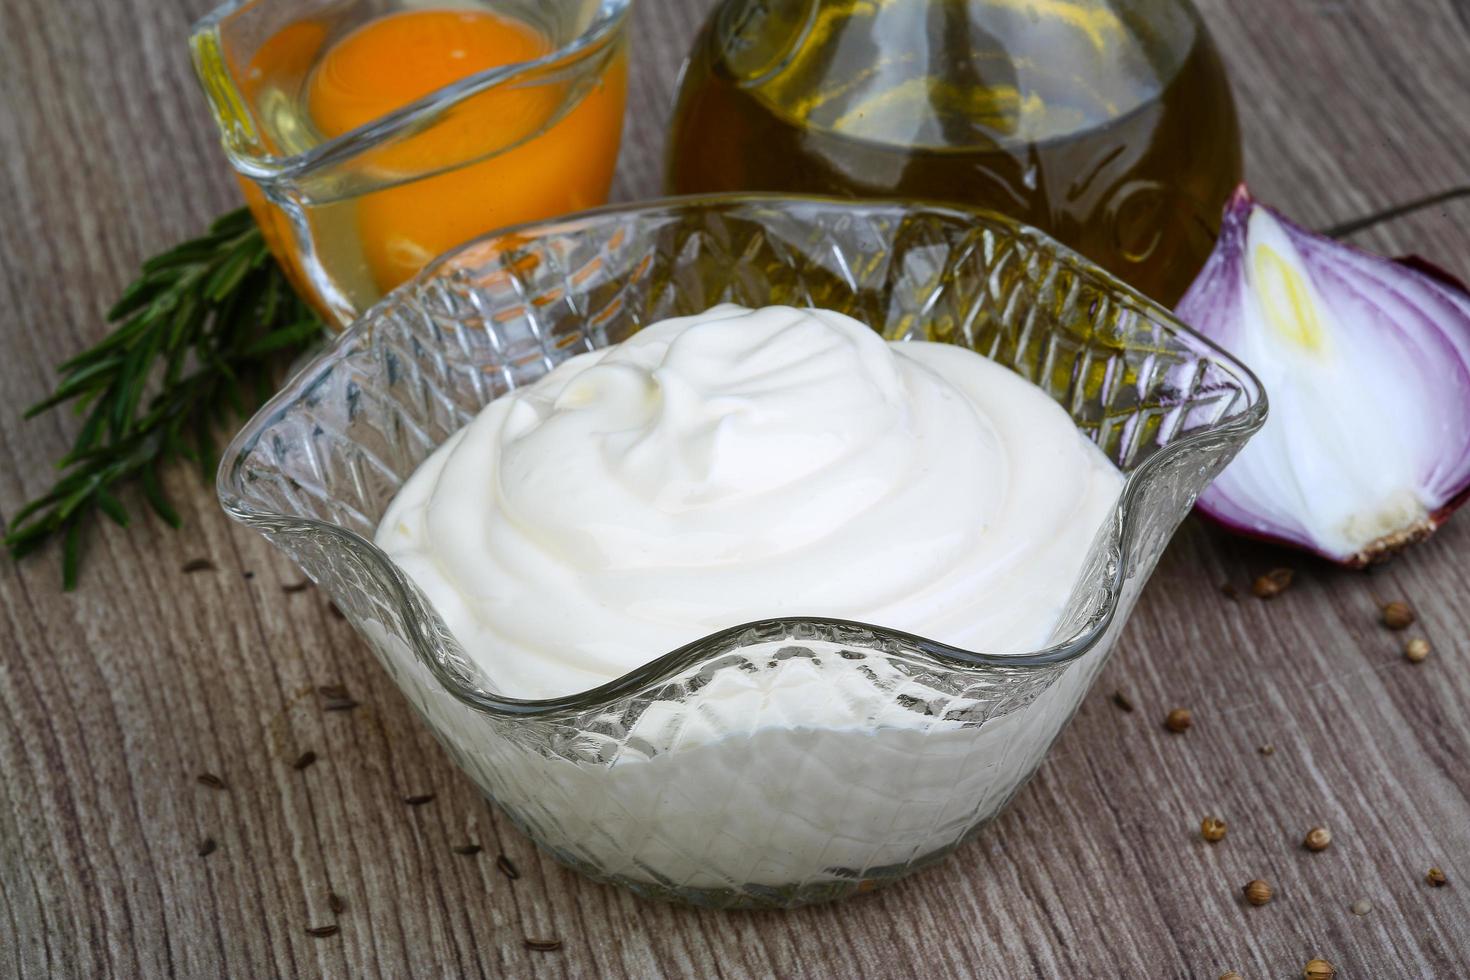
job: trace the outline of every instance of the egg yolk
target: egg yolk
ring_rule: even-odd
[[[334,43],[317,65],[309,81],[308,108],[315,123],[327,137],[335,137],[468,76],[489,69],[532,60],[549,52],[549,44],[528,26],[481,10],[414,10],[390,14],[364,24]]]
[[[359,237],[368,269],[377,288],[385,292],[415,274],[429,259],[462,242],[496,228],[593,206],[606,198],[619,142],[627,71],[621,51],[600,82],[583,95],[572,110],[556,118],[571,93],[567,82],[493,88],[464,100],[423,131],[365,153],[358,165],[374,179],[392,185],[356,199]],[[339,136],[472,74],[541,57],[551,51],[549,41],[525,24],[480,10],[412,10],[389,14],[362,25],[333,44],[320,59],[307,82],[306,107],[316,128],[327,138]]]

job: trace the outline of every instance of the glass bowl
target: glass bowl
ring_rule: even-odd
[[[721,907],[787,907],[867,890],[940,859],[996,814],[1031,774],[1095,678],[1165,544],[1200,492],[1265,421],[1266,397],[1248,370],[1149,301],[1042,234],[994,214],[934,205],[729,195],[608,208],[483,238],[445,255],[351,326],[271,400],[231,443],[218,474],[218,493],[228,514],[266,535],[332,597],[464,771],[532,838],[567,865],[649,896]],[[674,651],[648,650],[648,664],[593,690],[542,702],[507,698],[462,650],[421,593],[369,539],[402,482],[440,442],[493,398],[536,379],[568,356],[625,339],[644,324],[723,303],[813,305],[847,312],[892,337],[964,344],[1040,384],[1128,475],[1118,506],[1099,534],[1051,644],[1026,655],[991,655],[865,623],[795,617],[734,625]],[[790,685],[845,702],[852,727],[806,727],[768,695]]]

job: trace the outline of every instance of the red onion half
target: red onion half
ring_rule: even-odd
[[[1448,280],[1310,232],[1254,200],[1243,186],[1228,204],[1216,250],[1176,311],[1181,319],[1247,364],[1260,378],[1271,400],[1269,421],[1198,501],[1201,511],[1241,533],[1303,548],[1345,565],[1360,566],[1383,559],[1435,530],[1470,492],[1470,294]]]

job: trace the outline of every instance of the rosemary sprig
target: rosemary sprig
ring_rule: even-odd
[[[76,584],[85,530],[99,512],[126,527],[130,515],[118,494],[123,485],[136,483],[155,513],[176,528],[181,520],[160,487],[159,468],[182,457],[196,463],[208,481],[216,464],[215,432],[220,425],[253,409],[268,397],[275,369],[319,335],[323,325],[309,307],[294,294],[245,208],[220,217],[205,234],[150,259],[106,316],[115,326],[103,341],[59,366],[60,379],[52,394],[26,411],[27,419],[70,401],[84,420],[72,448],[57,464],[61,473],[49,491],[22,507],[9,524],[3,543],[16,560],[57,536],[63,540],[63,588],[71,590]]]

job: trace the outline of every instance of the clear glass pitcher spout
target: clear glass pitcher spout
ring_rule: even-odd
[[[402,0],[236,0],[203,19],[191,36],[195,65],[221,132],[223,146],[269,243],[297,286],[333,324],[344,325],[442,251],[496,228],[594,206],[606,200],[620,141],[626,76],[623,29],[630,0],[486,0],[427,7]],[[468,75],[455,75],[454,59],[486,66]]]

